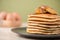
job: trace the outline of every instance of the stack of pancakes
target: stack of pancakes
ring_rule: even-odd
[[[43,7],[39,7],[34,14],[28,15],[28,24],[27,31],[28,33],[39,34],[60,34],[59,30],[60,32],[60,17],[58,16],[56,11],[51,8],[47,6],[41,6]]]

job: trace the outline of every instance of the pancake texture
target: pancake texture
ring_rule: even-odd
[[[27,20],[28,24],[26,32],[27,30],[27,33],[38,34],[60,34],[60,17],[57,13],[56,11],[51,8],[47,6],[40,6],[42,7],[38,7],[34,14],[32,14],[28,15],[28,19]]]

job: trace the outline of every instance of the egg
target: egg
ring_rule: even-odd
[[[19,13],[14,12],[12,13],[16,26],[20,26],[21,24],[21,17],[17,14]]]
[[[12,14],[8,13],[10,14],[7,14],[6,19],[8,21],[12,21],[13,19]]]
[[[0,15],[0,19],[2,20],[6,20],[7,13],[5,12],[1,12]]]

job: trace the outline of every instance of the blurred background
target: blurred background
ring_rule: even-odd
[[[43,5],[47,5],[53,8],[57,11],[58,11],[59,14],[60,12],[60,0],[0,0],[0,13],[1,11],[14,12],[18,12],[22,18],[22,22],[25,23],[27,22],[27,15],[31,13],[34,13],[35,9],[40,6]]]

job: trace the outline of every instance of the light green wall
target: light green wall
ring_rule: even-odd
[[[1,0],[0,1],[0,12],[1,10]]]
[[[34,12],[35,8],[36,8],[42,5],[46,5],[50,6],[56,10],[60,13],[60,7],[59,9],[60,5],[60,2],[59,4],[60,0],[1,0],[0,2],[1,2],[0,6],[1,4],[1,10],[0,11],[3,11],[14,12],[14,11],[19,13],[22,17],[22,22],[26,22],[27,20],[27,15]]]

